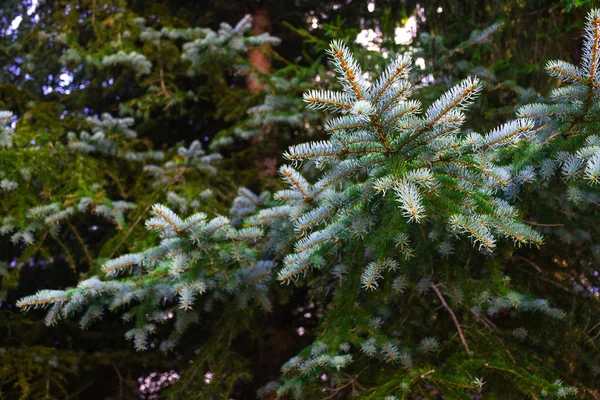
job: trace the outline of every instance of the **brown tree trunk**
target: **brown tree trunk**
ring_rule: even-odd
[[[264,49],[256,48],[251,48],[248,53],[248,59],[252,67],[257,71],[264,74],[269,74],[271,70],[271,59],[265,55]],[[258,9],[252,13],[252,31],[253,35],[258,35],[270,31],[270,18],[267,9]],[[247,76],[247,85],[250,90],[254,92],[259,92],[263,86],[258,77],[256,72],[254,71]]]
[[[259,75],[263,74],[268,75],[271,71],[272,62],[270,57],[266,55],[268,48],[264,48],[270,45],[264,45],[263,48],[251,48],[248,52],[248,60],[253,70],[247,77],[247,86],[250,91],[257,93],[263,89],[263,84],[260,79]],[[270,31],[271,26],[269,13],[265,7],[252,12],[252,34],[256,36]],[[277,159],[273,157],[267,157],[257,163],[257,166],[262,169],[261,176],[275,176],[277,173]],[[261,128],[265,135],[269,134],[270,126],[262,126]],[[258,136],[251,139],[254,146],[260,140]]]

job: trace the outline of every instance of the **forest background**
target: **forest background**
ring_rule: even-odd
[[[443,79],[459,61],[484,65],[494,73],[498,88],[489,92],[485,110],[475,106],[470,118],[486,130],[514,115],[514,107],[525,97],[547,92],[557,84],[543,69],[549,59],[563,59],[577,64],[581,58],[582,32],[587,11],[598,4],[592,0],[415,1],[371,0],[216,1],[4,0],[0,14],[0,110],[11,110],[19,119],[20,140],[44,144],[80,126],[81,116],[132,114],[141,148],[167,149],[199,139],[205,148],[217,149],[224,156],[215,177],[195,176],[188,193],[207,193],[207,207],[216,213],[227,213],[240,185],[259,193],[282,188],[276,171],[284,162],[281,155],[292,144],[324,137],[321,117],[303,111],[302,93],[330,79],[325,52],[332,39],[343,39],[365,64],[375,65],[385,63],[384,48],[396,52],[423,46],[424,56],[436,58],[437,43],[422,32],[442,38],[445,49],[460,48],[474,31],[503,23],[491,42],[458,52],[454,60],[422,65],[420,78],[425,89],[418,92],[419,100],[428,105],[448,88]],[[279,294],[271,312],[236,321],[237,328],[220,327],[241,341],[230,349],[218,339],[212,342],[202,325],[190,329],[173,352],[164,355],[154,348],[136,353],[124,337],[127,330],[118,316],[109,314],[83,332],[74,320],[47,327],[40,312],[24,313],[16,308],[17,300],[41,289],[71,287],[93,270],[95,254],[108,259],[119,246],[132,248],[136,240],[145,240],[143,224],[131,225],[126,234],[113,236],[115,227],[105,227],[98,216],[74,221],[56,240],[42,241],[30,254],[13,245],[7,236],[0,237],[1,256],[10,272],[2,281],[3,298],[0,304],[0,392],[3,398],[160,398],[148,388],[159,388],[160,396],[175,398],[206,398],[229,395],[239,398],[253,398],[256,390],[279,377],[281,365],[313,340],[321,306],[305,287]],[[151,73],[139,73],[144,64],[124,68],[101,61],[122,38],[120,26],[142,16],[153,29],[201,27],[217,28],[222,21],[234,25],[248,14],[253,17],[252,35],[266,32],[280,39],[282,44],[252,49],[233,60],[252,71],[242,75],[229,57],[201,60],[200,72],[191,77],[178,61],[182,49],[175,45],[154,51],[149,41],[132,40],[127,47],[154,58]],[[539,291],[549,290],[546,283],[560,292],[577,284],[597,289],[599,274],[584,275],[574,258],[585,259],[589,269],[596,260],[588,242],[557,236],[538,250],[507,255],[501,262],[514,263]],[[126,169],[99,171],[90,166],[90,174],[103,174],[122,198],[150,203],[160,197],[161,187],[149,189],[144,174]],[[263,103],[266,95],[285,92],[290,102],[276,119],[260,121],[260,134],[250,134],[248,109]],[[32,174],[53,174],[52,162],[41,164]],[[218,386],[212,381],[219,370],[228,374]],[[202,350],[213,343],[219,343],[212,358]],[[539,224],[563,224],[551,214]],[[58,187],[68,180],[62,176],[55,176]],[[578,215],[561,216],[576,224]],[[146,219],[148,215],[135,213],[131,219]]]

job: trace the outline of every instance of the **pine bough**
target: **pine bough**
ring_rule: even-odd
[[[271,276],[279,260],[284,261],[276,276],[280,282],[296,282],[311,269],[329,269],[330,276],[340,283],[356,272],[343,264],[353,264],[352,259],[338,259],[343,246],[361,249],[362,237],[378,235],[391,243],[378,253],[362,248],[367,263],[360,273],[359,285],[372,293],[381,290],[383,277],[396,274],[390,285],[395,293],[404,293],[410,285],[400,266],[418,253],[411,243],[430,229],[429,237],[439,241],[439,255],[452,255],[455,236],[467,236],[482,252],[492,252],[501,238],[507,238],[519,245],[542,245],[542,236],[520,220],[518,210],[509,203],[522,185],[551,178],[557,166],[568,185],[583,178],[594,184],[600,179],[600,139],[592,133],[598,117],[600,46],[600,12],[594,9],[587,20],[582,66],[577,67],[561,61],[548,62],[547,72],[569,84],[552,92],[553,104],[530,104],[519,109],[517,118],[483,134],[465,130],[466,111],[483,87],[479,78],[468,78],[451,88],[426,109],[410,97],[414,87],[408,79],[413,60],[407,55],[397,56],[376,80],[369,80],[345,44],[334,40],[328,52],[342,90],[311,90],[303,96],[309,108],[337,114],[326,122],[327,139],[293,146],[284,156],[292,164],[281,166],[280,173],[287,188],[274,193],[274,200],[241,188],[231,210],[235,223],[220,215],[211,219],[202,212],[183,218],[164,205],[155,205],[146,226],[160,235],[159,245],[138,253],[121,255],[103,263],[104,277],[87,279],[68,291],[44,290],[18,301],[22,309],[50,307],[46,320],[49,325],[61,318],[83,312],[82,328],[101,317],[105,310],[123,310],[124,321],[150,308],[155,309],[126,334],[140,350],[147,347],[149,335],[156,331],[156,325],[175,317],[174,334],[160,346],[168,351],[189,324],[199,318],[198,299],[203,298],[204,309],[209,311],[215,302],[236,300],[244,307],[252,300],[269,310],[268,290]],[[425,379],[433,372],[415,370],[415,359],[428,357],[439,349],[440,343],[435,337],[425,337],[412,350],[378,331],[384,320],[370,319],[372,335],[335,345],[318,341],[283,365],[281,371],[286,378],[277,391],[302,396],[303,381],[318,378],[317,370],[342,370],[362,355],[400,366],[408,375],[404,382],[388,393],[409,391],[416,378]],[[508,308],[525,312],[540,312],[558,320],[565,314],[542,300],[508,290],[505,294],[480,293],[470,310],[478,319]],[[518,143],[555,154],[553,159],[516,167],[504,161]],[[447,309],[446,295],[427,274],[414,287],[419,296],[433,292]],[[544,395],[568,396],[577,390],[557,382],[543,385]],[[310,163],[318,168],[320,176],[312,183],[295,167]],[[399,230],[382,234],[388,220],[400,220]],[[454,302],[462,305],[464,295],[459,287],[451,294]],[[65,210],[36,210],[37,215],[54,215]],[[484,384],[479,381],[470,384],[460,381],[457,385],[472,389]],[[158,177],[167,176],[165,168],[151,167]],[[196,152],[192,148],[181,150],[184,158]],[[515,331],[520,338],[527,332]]]

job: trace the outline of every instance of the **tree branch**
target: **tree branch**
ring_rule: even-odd
[[[467,353],[470,357],[471,353],[459,323],[452,309],[449,307],[442,294],[434,283],[432,282],[430,286],[436,293],[442,304],[447,310],[450,314],[452,318],[457,329],[459,335]]]

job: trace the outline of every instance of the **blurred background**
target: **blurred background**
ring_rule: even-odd
[[[447,88],[447,83],[483,66],[478,73],[489,78],[485,99],[494,115],[475,109],[471,116],[483,131],[514,114],[514,106],[548,92],[551,81],[542,68],[549,58],[579,63],[585,13],[598,2],[591,0],[419,0],[237,0],[224,1],[156,0],[3,0],[0,12],[0,109],[11,109],[17,117],[26,116],[19,130],[29,140],[44,141],[77,126],[77,115],[99,115],[105,112],[135,116],[138,135],[158,150],[197,139],[226,156],[216,183],[219,201],[212,205],[217,212],[234,197],[238,184],[257,191],[279,187],[276,172],[287,146],[323,134],[321,117],[303,111],[302,92],[311,87],[327,87],[332,78],[327,68],[325,50],[332,39],[342,39],[359,52],[366,70],[377,70],[392,53],[414,52],[417,66],[415,78],[424,89],[416,95],[426,106]],[[200,349],[208,335],[200,325],[184,338],[176,352],[165,356],[154,349],[139,354],[123,338],[125,329],[117,317],[110,317],[82,332],[75,321],[45,328],[40,314],[15,311],[15,299],[43,288],[63,288],[77,283],[77,277],[90,272],[86,267],[70,268],[69,260],[52,257],[63,252],[59,243],[47,246],[45,258],[17,259],[6,237],[0,237],[0,252],[21,270],[18,277],[2,282],[8,294],[0,304],[0,381],[2,398],[145,399],[172,398],[214,398],[205,391],[217,370],[226,370],[231,374],[225,384],[235,385],[236,398],[254,398],[256,390],[278,376],[280,364],[308,343],[319,308],[302,290],[285,299],[258,325],[236,327],[242,332],[236,340],[238,358],[213,356],[210,363]],[[253,16],[252,34],[268,33],[281,39],[281,44],[264,51],[251,51],[242,59],[218,58],[198,61],[193,74],[181,58],[184,40],[176,38],[157,48],[139,33],[171,28],[218,27],[223,21],[233,26],[247,14]],[[116,47],[144,54],[155,67],[147,74],[107,67],[100,61]],[[100,254],[111,233],[90,219],[79,228]],[[481,31],[498,23],[502,24],[490,41],[478,46],[465,45],[474,30]],[[261,121],[252,108],[266,103],[279,109],[278,120]],[[124,190],[135,190],[138,178],[131,177]],[[232,62],[252,69],[244,75]],[[85,259],[85,254],[76,254],[72,260]]]

